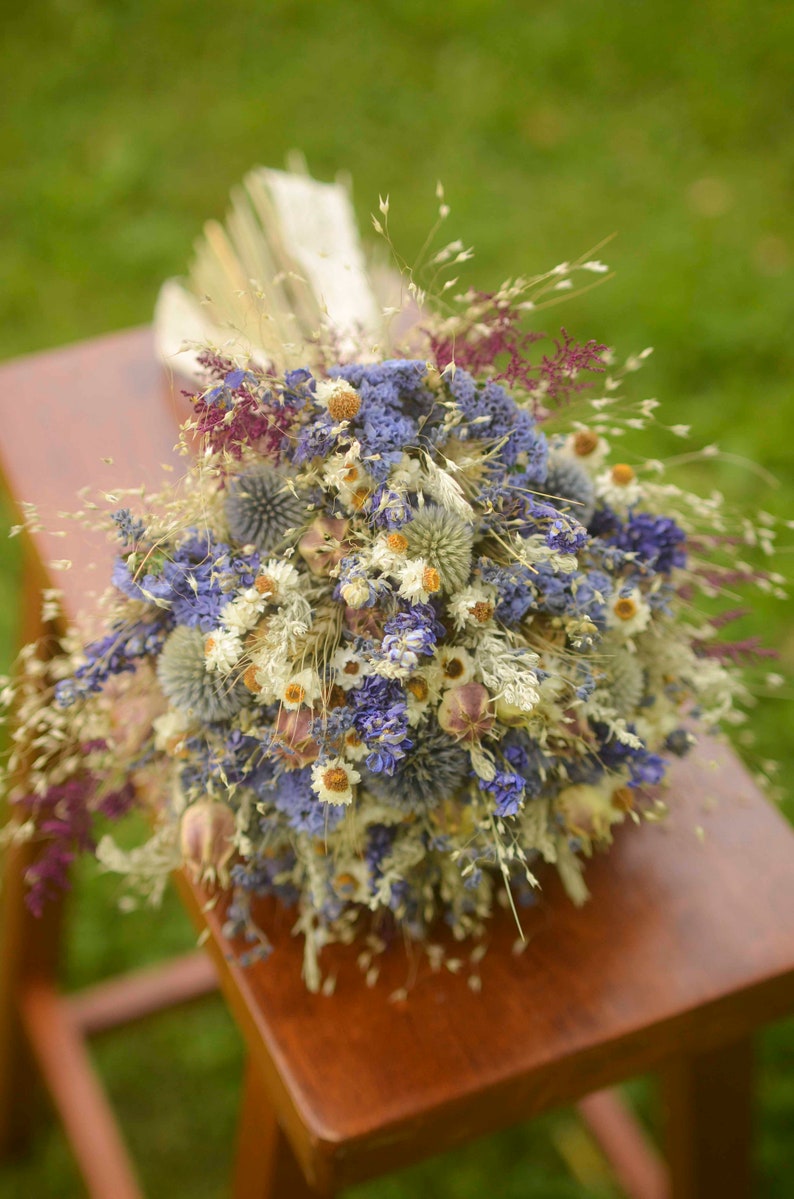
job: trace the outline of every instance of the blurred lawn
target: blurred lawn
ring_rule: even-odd
[[[716,465],[698,484],[721,487],[735,502],[792,515],[791,439],[794,431],[791,312],[794,234],[791,181],[794,164],[794,9],[785,3],[651,1],[633,6],[574,0],[531,6],[475,0],[432,6],[412,0],[264,3],[260,0],[198,5],[179,0],[61,0],[4,10],[0,59],[7,108],[0,141],[4,169],[0,194],[0,355],[12,355],[148,320],[160,280],[183,269],[203,219],[222,214],[229,187],[255,162],[279,165],[289,147],[301,147],[319,178],[350,169],[363,224],[381,192],[391,192],[394,237],[409,261],[433,218],[435,179],[443,179],[453,211],[448,228],[478,250],[468,278],[487,288],[509,273],[534,271],[579,254],[613,232],[619,236],[602,254],[618,272],[614,280],[559,310],[566,327],[631,352],[653,343],[658,349],[634,384],[634,395],[661,397],[668,422],[692,423],[696,439],[760,461],[782,480],[773,492],[744,470]],[[97,1053],[151,1195],[200,1199],[225,1193],[242,1047],[220,1003],[209,1000],[187,1014],[167,1015],[132,1033],[104,1039]],[[568,1113],[561,1113],[354,1193],[362,1199],[432,1196],[608,1197],[615,1193]],[[115,884],[85,868],[80,875],[69,974],[75,984],[191,944],[191,932],[173,899],[162,915],[116,916]],[[761,1037],[758,1196],[788,1199],[794,1192],[794,1026],[788,1022]],[[80,1195],[80,1188],[59,1132],[45,1128],[29,1161],[0,1169],[0,1198]],[[779,759],[785,781],[792,769],[791,705],[762,701],[754,719],[761,755]],[[0,670],[11,657],[17,564],[13,544],[0,543]],[[784,604],[760,604],[757,622],[791,668],[794,640]],[[633,1088],[653,1125],[653,1097],[643,1085]],[[579,1183],[565,1170],[564,1157],[578,1166]]]

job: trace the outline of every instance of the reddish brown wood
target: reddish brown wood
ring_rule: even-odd
[[[674,1199],[698,1199],[712,1195],[725,1199],[750,1199],[753,1194],[751,1159],[752,1129],[752,1049],[750,1039],[745,1037],[709,1051],[678,1055],[664,1068],[663,1077],[667,1111],[667,1147]]]
[[[2,895],[0,912],[0,1156],[24,1147],[34,1124],[36,1104],[35,1074],[19,1017],[17,999],[20,989],[31,979],[54,980],[58,971],[62,938],[63,902],[52,902],[40,920],[34,918],[25,904],[25,874],[36,858],[36,845],[29,842],[12,846],[4,854]],[[19,639],[21,644],[51,635],[53,631],[42,622],[40,597],[43,575],[29,541],[24,539],[23,582]]]
[[[401,946],[384,956],[380,982],[371,990],[363,986],[351,950],[326,954],[326,965],[339,973],[333,997],[307,995],[300,976],[300,944],[291,934],[291,916],[267,907],[261,912],[276,949],[268,962],[246,969],[237,966],[222,935],[223,907],[205,911],[206,896],[186,878],[179,884],[188,907],[201,927],[208,925],[224,992],[265,1074],[276,1111],[310,1179],[337,1187],[397,1166],[654,1068],[675,1054],[707,1052],[790,1010],[794,1003],[794,947],[791,927],[772,916],[794,902],[794,836],[779,814],[761,798],[729,750],[711,743],[705,751],[675,766],[671,791],[673,813],[667,826],[625,827],[609,856],[592,862],[588,873],[593,899],[582,911],[572,908],[553,879],[547,878],[543,905],[525,918],[530,944],[521,956],[511,954],[516,932],[507,914],[494,920],[490,949],[482,963],[482,992],[471,992],[463,974],[433,976],[421,964],[408,1002],[391,1004],[387,997],[413,973]],[[716,811],[705,800],[720,796]],[[694,830],[705,827],[703,842]]]
[[[256,1065],[250,1059],[246,1067],[244,1086],[242,1091],[232,1199],[311,1199],[320,1193],[309,1187],[289,1145],[275,1117],[266,1086]]]
[[[217,975],[212,962],[204,952],[194,952],[152,967],[110,979],[73,994],[66,999],[72,1020],[84,1035],[93,1035],[138,1021],[165,1008],[191,1002],[217,990]]]
[[[576,1105],[578,1111],[601,1146],[627,1199],[669,1199],[669,1181],[667,1171],[658,1153],[637,1120],[615,1090],[604,1090],[587,1096]]]
[[[529,948],[514,957],[515,928],[507,914],[494,921],[479,994],[467,986],[466,973],[433,975],[419,959],[411,966],[401,945],[384,955],[379,984],[365,988],[350,950],[329,954],[325,965],[339,974],[335,995],[309,996],[300,978],[300,943],[291,935],[292,915],[265,905],[262,912],[276,949],[269,962],[242,970],[222,933],[223,905],[208,910],[205,894],[183,876],[179,886],[199,928],[208,931],[225,996],[248,1040],[250,1054],[276,1115],[308,1179],[326,1191],[397,1167],[658,1066],[676,1055],[705,1055],[794,1007],[794,930],[777,915],[794,907],[794,834],[726,748],[709,743],[673,771],[668,825],[620,829],[613,853],[588,867],[593,899],[581,912],[572,907],[549,876],[540,906],[524,916]],[[54,510],[68,505],[90,469],[103,485],[157,481],[157,463],[168,457],[174,434],[145,330],[2,368],[0,393],[30,397],[3,429],[3,469],[17,495],[42,499]],[[82,569],[63,576],[71,615],[83,605],[86,578],[99,578],[82,572],[95,549],[37,534],[34,539],[42,559],[72,557]],[[408,1002],[389,1003],[389,994],[416,976]],[[54,453],[78,428],[82,439],[75,454]],[[48,432],[42,439],[29,437],[32,412]],[[113,469],[96,464],[108,453],[117,460]],[[112,420],[104,410],[112,396]]]
[[[30,983],[20,995],[21,1016],[39,1068],[59,1114],[91,1199],[141,1199],[141,1194],[132,1165],[101,1086],[92,1067],[79,1031],[70,1018],[68,1007],[50,984]]]

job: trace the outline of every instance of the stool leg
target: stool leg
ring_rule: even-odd
[[[23,1146],[30,1132],[35,1112],[37,1077],[23,1032],[18,1010],[18,995],[30,979],[52,981],[58,974],[62,937],[63,903],[51,901],[40,919],[34,918],[25,905],[25,872],[35,859],[36,847],[27,843],[10,847],[4,856],[2,891],[0,895],[0,1157]],[[41,620],[41,590],[43,579],[30,546],[24,543],[23,590],[19,636],[22,644],[33,641],[54,631]]]
[[[238,1130],[237,1151],[234,1170],[233,1199],[317,1199],[318,1192],[310,1188],[275,1117],[259,1071],[251,1060],[247,1063]]]
[[[663,1070],[663,1087],[667,1111],[668,1158],[670,1167],[671,1199],[703,1199],[707,1196],[718,1196],[722,1199],[750,1199],[752,1192],[752,1045],[749,1037],[708,1052],[674,1059]]]

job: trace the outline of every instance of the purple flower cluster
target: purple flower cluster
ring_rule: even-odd
[[[483,778],[479,780],[480,789],[491,793],[493,798],[496,812],[501,817],[511,817],[517,815],[520,810],[524,800],[526,792],[525,780],[521,774],[497,769],[493,779],[487,782]]]
[[[86,661],[71,678],[60,680],[55,687],[56,701],[61,708],[71,707],[75,702],[89,694],[101,692],[103,686],[112,676],[135,671],[138,661],[145,657],[156,657],[165,641],[166,629],[163,622],[156,620],[150,623],[138,622],[128,626],[117,622],[105,637],[88,644],[84,650]]]
[[[444,634],[444,626],[440,623],[432,606],[425,604],[417,604],[410,609],[397,613],[386,622],[381,647],[381,653],[386,660],[406,670],[414,670],[419,663],[420,656],[432,654],[439,636]]]
[[[202,396],[191,397],[197,417],[197,432],[206,438],[214,452],[227,453],[239,460],[245,448],[255,448],[265,457],[277,463],[288,442],[288,437],[295,423],[297,411],[304,406],[315,385],[310,373],[304,370],[288,372],[284,387],[278,392],[274,389],[262,389],[260,376],[251,371],[234,368],[229,361],[207,352],[200,359],[219,382]]]
[[[399,762],[411,747],[413,743],[408,734],[407,702],[403,688],[398,681],[370,675],[359,688],[349,694],[353,710],[353,727],[370,750],[366,760],[367,768],[374,773],[393,774]]]

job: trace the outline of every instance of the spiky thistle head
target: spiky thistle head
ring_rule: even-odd
[[[409,811],[424,811],[454,796],[467,776],[469,768],[468,756],[463,748],[443,732],[428,730],[416,739],[414,747],[398,764],[393,775],[366,772],[367,788],[382,801]]]
[[[401,531],[408,540],[408,555],[413,558],[423,558],[429,566],[438,572],[442,589],[450,593],[456,592],[465,586],[470,576],[473,539],[473,527],[457,513],[437,505],[429,505],[421,510]]]
[[[242,707],[247,691],[240,685],[224,678],[216,672],[209,672],[206,667],[205,650],[205,634],[198,628],[177,625],[165,642],[157,664],[157,674],[163,693],[172,704],[203,723],[230,718]]]
[[[543,488],[551,503],[562,511],[568,512],[586,527],[592,519],[595,508],[595,495],[593,482],[585,469],[571,459],[560,455],[555,455],[550,458],[548,472]]]
[[[307,515],[305,502],[291,491],[285,477],[271,467],[264,464],[243,472],[230,486],[226,501],[226,515],[232,537],[241,544],[252,544],[262,553],[271,553],[282,539],[287,530],[303,524]]]
[[[645,690],[645,674],[635,655],[623,650],[618,650],[609,659],[609,678],[608,689],[613,705],[620,716],[627,717],[633,714],[641,705]]]

